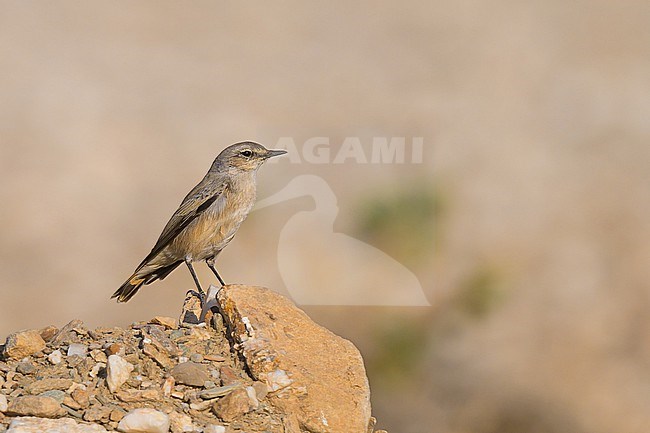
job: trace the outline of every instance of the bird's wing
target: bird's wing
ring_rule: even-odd
[[[178,209],[172,216],[166,225],[156,243],[149,254],[142,262],[141,266],[153,258],[159,253],[184,229],[196,218],[219,198],[222,196],[227,187],[227,182],[221,180],[209,179],[206,177],[185,197]]]

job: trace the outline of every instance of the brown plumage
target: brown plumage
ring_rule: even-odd
[[[163,230],[156,244],[130,277],[112,296],[120,302],[125,302],[132,298],[141,286],[164,278],[182,263],[186,263],[200,293],[202,289],[192,266],[192,262],[204,260],[223,286],[225,284],[214,266],[214,261],[221,250],[226,247],[253,206],[256,196],[256,171],[268,158],[286,153],[282,150],[268,150],[259,144],[251,142],[241,142],[228,147],[219,154],[203,179],[190,192],[184,199]]]

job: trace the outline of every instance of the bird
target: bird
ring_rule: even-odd
[[[230,145],[219,153],[205,176],[185,197],[166,225],[151,251],[138,266],[130,277],[112,294],[111,299],[116,298],[118,302],[128,302],[143,285],[147,285],[157,280],[162,280],[181,264],[185,263],[191,274],[201,299],[204,299],[204,292],[192,265],[193,262],[204,261],[222,285],[226,285],[214,265],[216,257],[230,242],[254,205],[256,198],[256,172],[269,158],[285,154],[286,150],[270,150],[255,142],[245,141]]]

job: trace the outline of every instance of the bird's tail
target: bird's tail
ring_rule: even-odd
[[[126,302],[130,300],[137,292],[140,288],[146,282],[146,278],[142,277],[139,277],[135,274],[129,278],[119,289],[115,291],[111,297],[111,299],[116,298],[118,302]]]
[[[144,272],[143,266],[139,267],[134,273],[119,289],[115,291],[111,297],[111,299],[116,298],[118,302],[127,302],[135,295],[142,285],[150,284],[152,282],[159,279],[162,280],[178,266],[183,261],[178,261],[169,265],[158,268],[150,269]]]

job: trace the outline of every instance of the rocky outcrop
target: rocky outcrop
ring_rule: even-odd
[[[58,329],[54,327],[11,334],[0,349],[0,433],[7,427],[11,433],[46,431],[75,432],[99,432],[116,430],[124,432],[285,433],[369,433],[374,424],[370,416],[369,390],[361,356],[352,344],[316,324],[286,298],[264,288],[235,285],[223,287],[219,293],[213,288],[212,309],[201,312],[196,295],[188,294],[179,320],[162,316],[133,324],[128,328],[101,328],[89,330],[77,319]]]
[[[339,432],[344,433],[366,433],[370,420],[370,392],[361,355],[353,344],[318,325],[286,298],[265,288],[236,285],[231,285],[223,288],[217,295],[217,299],[233,337],[240,346],[242,354],[253,378],[266,384],[270,392],[269,403],[285,413],[290,414],[284,421],[284,432],[297,433],[304,431],[315,433]]]

